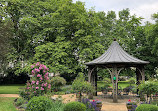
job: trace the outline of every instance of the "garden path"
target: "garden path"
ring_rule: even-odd
[[[105,98],[101,95],[98,96],[94,96],[94,100],[98,99],[98,100],[102,101],[103,105],[102,107],[102,111],[127,111],[126,104],[126,102],[129,100],[127,99],[120,99],[119,98],[118,103],[113,103],[112,100],[113,99]],[[64,100],[65,103],[72,101],[75,101],[76,100],[76,96],[73,94],[68,94],[64,95],[61,95],[61,96]],[[0,97],[19,97],[19,95],[17,94],[0,94]],[[58,97],[60,95],[54,95],[54,97]]]

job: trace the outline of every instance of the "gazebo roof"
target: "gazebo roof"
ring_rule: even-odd
[[[149,63],[148,61],[144,61],[136,58],[130,55],[122,49],[122,48],[116,40],[114,40],[111,45],[106,52],[99,57],[87,63],[84,64],[87,65],[96,65],[111,64],[132,64],[137,65],[141,64],[141,65],[145,64],[144,65]]]

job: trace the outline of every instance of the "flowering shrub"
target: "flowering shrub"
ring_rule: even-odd
[[[24,92],[28,99],[29,99],[34,96],[38,96],[46,94],[49,90],[50,92],[51,86],[52,85],[48,83],[49,79],[48,74],[49,76],[48,70],[49,70],[45,65],[41,64],[38,62],[35,64],[31,65],[31,70],[32,68],[31,74],[32,72],[32,76],[31,80],[26,83],[26,87]]]
[[[98,100],[93,100],[97,103],[95,104],[102,104],[102,102],[97,99]]]
[[[136,101],[131,101],[130,98],[126,104],[129,105],[136,105],[137,104]]]
[[[128,107],[128,105],[132,105],[131,109],[132,108],[131,110],[134,111],[135,111],[135,110],[137,106],[137,105],[136,101],[131,101],[130,98],[126,104],[127,109]]]
[[[94,100],[90,101],[90,100],[86,98],[82,98],[82,101],[81,102],[86,105],[86,109],[87,107],[86,111],[99,111],[99,110],[96,105],[98,104],[102,104],[102,102],[98,100]]]

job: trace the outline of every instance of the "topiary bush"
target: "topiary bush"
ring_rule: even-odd
[[[31,98],[27,105],[26,111],[46,111],[47,109],[51,109],[52,105],[52,100],[47,97],[43,96],[38,96],[40,97],[33,96],[35,97]]]
[[[142,104],[136,108],[136,111],[158,111],[158,106],[149,104]]]
[[[83,103],[77,102],[69,102],[71,103],[67,103],[64,108],[64,111],[86,111],[86,107]]]
[[[51,77],[50,83],[51,81],[51,90],[55,90],[56,91],[60,90],[60,88],[66,84],[66,80],[62,77],[57,76],[52,78]]]

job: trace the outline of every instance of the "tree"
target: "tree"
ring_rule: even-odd
[[[3,8],[3,4],[1,2],[0,5],[0,72],[5,73],[7,68],[6,65],[9,65],[6,63],[8,63],[7,59],[7,55],[10,51],[9,49],[11,48],[10,41],[12,37],[13,33],[12,32],[12,24],[10,20],[6,18],[7,19],[3,19],[6,15],[4,12]]]
[[[116,18],[116,15],[114,11],[110,11],[106,14],[105,12],[95,12],[94,8],[86,11],[84,3],[80,2],[73,3],[72,0],[33,0],[35,1],[27,0],[10,0],[5,2],[0,2],[0,3],[4,3],[1,8],[3,13],[7,15],[4,19],[8,18],[13,26],[13,33],[11,45],[13,46],[12,50],[8,57],[8,59],[14,63],[14,68],[18,74],[26,70],[20,67],[38,61],[49,65],[47,66],[53,69],[51,71],[55,73],[58,72],[64,75],[68,74],[70,76],[74,78],[78,72],[86,72],[86,66],[83,64],[92,60],[100,56],[106,50],[113,40],[113,38],[116,38],[125,50],[129,53],[141,59],[146,60],[152,61],[153,65],[146,67],[152,70],[156,67],[154,56],[156,58],[157,50],[157,25],[152,25],[140,26],[142,18],[131,15],[129,9],[124,9],[119,12],[119,18]],[[152,40],[155,40],[154,44],[152,44]],[[154,15],[155,19],[158,15]],[[151,46],[153,48],[151,53]],[[152,34],[148,34],[149,31]],[[154,32],[151,31],[154,29]]]

